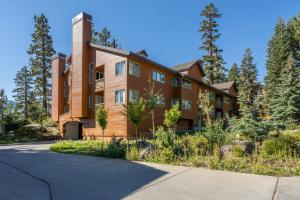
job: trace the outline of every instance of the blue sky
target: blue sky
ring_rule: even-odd
[[[206,4],[213,1],[223,15],[219,21],[221,37],[217,44],[224,50],[223,56],[229,68],[234,62],[240,63],[244,48],[252,48],[259,72],[259,79],[263,80],[265,73],[265,66],[267,42],[271,36],[276,21],[280,15],[286,20],[300,12],[300,3],[296,0],[216,0],[209,1],[203,0],[153,0],[149,1],[143,0],[75,0],[0,0],[0,72],[0,88],[4,88],[11,100],[14,86],[13,80],[17,71],[24,65],[28,64],[28,56],[26,52],[31,41],[31,34],[33,30],[33,15],[43,13],[48,17],[51,28],[51,33],[54,43],[54,47],[57,52],[70,53],[71,45],[71,18],[83,10],[93,16],[93,20],[96,30],[107,26],[125,49],[135,51],[146,49],[151,59],[167,66],[171,66],[199,58],[203,55],[199,48],[201,35],[198,31],[200,20],[199,14]]]

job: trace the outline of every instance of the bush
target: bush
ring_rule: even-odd
[[[164,128],[160,126],[157,130],[155,134],[157,138],[157,142],[159,147],[164,148],[168,148],[172,146],[173,146],[174,136],[174,135],[171,130],[164,130]]]
[[[261,155],[264,156],[274,156],[281,157],[290,156],[292,155],[294,150],[291,141],[288,139],[283,137],[280,137],[276,138],[271,138],[264,141],[262,145]]]
[[[216,144],[220,146],[224,143],[225,139],[226,132],[224,131],[223,126],[223,121],[221,120],[216,120],[214,123],[208,124],[205,130],[201,132],[199,132],[199,135],[202,135],[207,138],[209,143],[211,149]]]
[[[234,145],[232,149],[232,150],[231,154],[236,157],[245,157],[246,155],[245,151],[243,151],[241,147],[238,145]]]
[[[155,154],[150,155],[146,160],[151,162],[164,163],[169,164],[175,161],[175,158],[173,150],[170,148],[163,148],[161,149]]]
[[[140,160],[139,156],[139,152],[138,148],[134,145],[132,146],[127,148],[125,156],[126,161],[127,160],[134,160],[136,161]]]
[[[43,120],[43,125],[46,127],[56,127],[59,125],[50,117],[48,117]]]

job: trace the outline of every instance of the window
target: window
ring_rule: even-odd
[[[67,98],[68,96],[69,91],[68,90],[68,80],[65,80],[64,83],[64,97]]]
[[[125,61],[120,62],[116,63],[115,68],[115,74],[116,76],[125,74]]]
[[[192,84],[190,80],[184,79],[182,81],[182,87],[189,89],[193,88],[192,87]]]
[[[173,98],[171,100],[171,106],[178,104],[179,104],[179,99]]]
[[[180,79],[176,77],[175,77],[173,78],[172,79],[171,86],[174,87],[179,87]]]
[[[100,104],[104,103],[103,96],[96,95],[96,97],[95,102],[96,100],[95,104]]]
[[[92,108],[93,106],[93,96],[89,96],[88,98],[89,104],[89,108]]]
[[[96,72],[96,80],[98,80],[104,78],[104,76],[102,72]]]
[[[64,106],[64,113],[70,112],[69,111],[69,105],[67,104],[65,105]]]
[[[161,72],[153,71],[152,74],[152,79],[159,82],[164,83],[165,83],[165,74],[159,73]]]
[[[213,92],[209,92],[209,99],[211,100],[215,100],[215,93]]]
[[[129,63],[129,74],[137,77],[140,77],[140,65],[136,63],[130,62]]]
[[[120,104],[125,103],[125,90],[123,89],[121,90],[119,90],[115,91],[115,102],[116,104]]]
[[[165,104],[165,97],[161,95],[161,97],[160,95],[157,102],[159,106],[164,106]]]
[[[90,85],[93,84],[93,65],[91,62],[89,65],[89,83]]]
[[[130,89],[129,90],[129,102],[138,101],[139,99],[139,97],[140,95],[138,90]]]
[[[191,101],[187,100],[183,99],[185,100],[182,100],[182,108],[186,110],[190,110],[192,106]]]

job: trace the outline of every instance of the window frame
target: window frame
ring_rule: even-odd
[[[122,61],[115,63],[115,76],[120,76],[125,75],[125,70],[126,62],[125,61]],[[119,65],[123,66],[122,67],[122,72],[120,73],[116,73],[119,71],[117,70]]]
[[[140,96],[140,91],[136,89],[131,89],[131,87],[128,91],[128,102],[132,103],[134,100],[137,101],[139,100]],[[134,94],[133,96],[134,93],[138,95],[137,96],[136,99],[133,98]]]
[[[118,89],[120,90],[115,90],[115,104],[120,105],[120,104],[124,104],[126,101],[126,93],[125,89]],[[122,92],[123,93],[122,100],[123,101],[117,102],[117,96],[118,92]]]
[[[192,81],[188,79],[184,78],[182,80],[182,87],[188,89],[192,89]],[[187,86],[187,81],[189,83]]]
[[[89,94],[88,99],[89,108],[93,108],[93,97],[94,96],[90,95]]]
[[[88,71],[89,75],[88,78],[89,76],[89,85],[92,85],[93,83],[93,78],[94,80],[93,73],[93,63],[89,63]]]
[[[186,99],[182,99],[182,109],[185,110],[191,110],[192,108],[192,102],[190,100]],[[190,107],[188,109],[186,106],[187,104],[185,103],[189,103]]]
[[[128,64],[128,74],[132,76],[137,77],[139,78],[141,73],[141,68],[140,64],[132,61],[129,61]],[[138,69],[138,74],[135,74],[136,70],[135,72],[135,69]],[[132,68],[132,74],[131,71],[131,66]],[[136,67],[138,68],[135,68]]]
[[[159,72],[161,71],[153,70],[152,73],[152,80],[160,83],[165,84],[166,80],[166,77],[165,73]]]

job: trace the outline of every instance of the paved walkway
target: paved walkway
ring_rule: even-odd
[[[206,169],[152,164],[137,162],[130,162],[122,160],[53,153],[48,150],[50,144],[43,143],[41,144],[31,144],[9,145],[0,146],[0,199],[10,200],[18,199],[22,200],[65,199],[80,200],[82,199],[87,200],[134,199],[153,200],[157,199],[161,200],[192,199],[215,200],[233,200],[237,199],[248,200],[270,200],[274,199],[285,200],[300,200],[300,177],[279,178],[268,176],[264,176],[227,172],[210,170]]]

